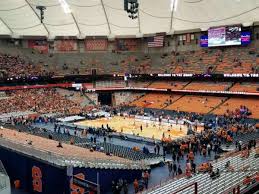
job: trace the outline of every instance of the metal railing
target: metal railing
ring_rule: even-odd
[[[1,191],[9,188],[10,190],[10,180],[4,167],[2,162],[1,161],[0,159],[0,194],[1,192]]]

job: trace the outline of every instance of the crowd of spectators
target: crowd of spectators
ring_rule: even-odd
[[[15,112],[22,111],[22,112],[27,111],[31,111],[42,114],[49,113],[58,113],[70,115],[75,114],[79,114],[84,109],[79,104],[73,101],[68,99],[61,95],[54,89],[32,89],[28,90],[20,90],[12,91],[7,94],[8,97],[0,100],[0,114]]]
[[[251,116],[251,112],[246,106],[242,105],[244,106],[241,105],[240,107],[235,109],[235,111],[233,111],[227,110],[225,114],[226,117],[231,117],[239,119],[243,118],[247,118],[250,114]]]
[[[0,52],[0,66],[2,74],[2,77],[7,78],[14,78],[29,77],[46,75],[46,74],[43,69],[39,66],[31,63],[26,62],[23,58],[18,55],[16,56],[14,56],[6,54],[1,54]]]
[[[89,54],[89,60],[100,73],[172,73],[217,73],[217,66],[221,66],[218,63],[224,62],[225,55],[228,57],[228,52],[235,53],[235,47],[226,49],[227,53],[226,55],[223,49],[219,50],[203,49],[203,50],[175,52],[159,54],[147,55],[143,55],[143,53],[133,54],[129,55],[124,53],[117,52],[118,58],[111,57],[111,59],[107,61],[107,59],[110,53],[107,53],[106,61],[103,59],[94,60]],[[0,54],[0,65],[7,77],[13,77],[36,76],[46,75],[48,73],[38,65],[26,62],[21,56],[13,56],[6,54]],[[249,72],[254,73],[258,72],[258,69],[256,65],[256,61],[250,57],[249,49],[242,48],[240,52],[241,56],[231,57],[230,69],[233,69],[233,73],[235,73],[235,69],[245,63],[248,57],[251,62],[251,67],[247,67]],[[79,68],[65,62],[62,64],[54,64],[56,67],[61,66],[60,72],[55,72],[55,74],[64,73],[70,71],[71,74],[81,74],[84,68]],[[84,64],[83,59],[82,59],[77,62],[88,67],[88,64]],[[48,60],[43,61],[47,67],[50,63]],[[125,55],[125,59],[121,59],[121,55]],[[46,68],[49,72],[51,68]],[[73,58],[73,54],[71,53],[71,58]],[[53,68],[50,73],[53,74]],[[162,66],[158,64],[165,64]],[[107,66],[112,68],[106,68]]]

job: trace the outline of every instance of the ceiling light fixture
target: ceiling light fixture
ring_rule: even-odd
[[[59,0],[59,2],[64,11],[64,13],[69,14],[67,13],[71,13],[71,10],[67,2],[65,1],[67,0]]]
[[[170,5],[171,11],[172,11],[176,12],[177,10],[178,4],[178,0],[171,0],[171,4]]]

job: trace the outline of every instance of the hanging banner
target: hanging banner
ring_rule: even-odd
[[[88,51],[106,51],[108,47],[108,43],[107,39],[86,39],[85,42],[85,50]]]
[[[188,32],[188,34],[186,34],[186,42],[189,43],[191,42],[191,36]]]
[[[41,53],[48,53],[49,46],[47,41],[45,40],[28,40],[28,48],[34,49],[40,52]]]
[[[137,39],[117,39],[116,42],[117,46],[117,50],[122,51],[136,51],[137,49]]]
[[[77,51],[78,47],[77,42],[76,40],[55,40],[54,43],[54,50],[57,51],[67,52],[72,51]]]

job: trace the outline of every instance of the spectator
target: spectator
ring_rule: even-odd
[[[138,193],[139,189],[139,184],[137,179],[135,179],[133,183],[135,193]]]
[[[173,164],[173,176],[176,175],[177,175],[177,166],[175,162]]]
[[[148,172],[149,171],[145,171],[143,177],[144,183],[146,190],[148,188],[148,184],[150,176]]]
[[[173,175],[172,174],[173,169],[173,165],[172,162],[168,162],[168,166],[169,176]]]
[[[182,170],[180,165],[178,165],[177,171],[178,175],[181,175],[182,174]]]

